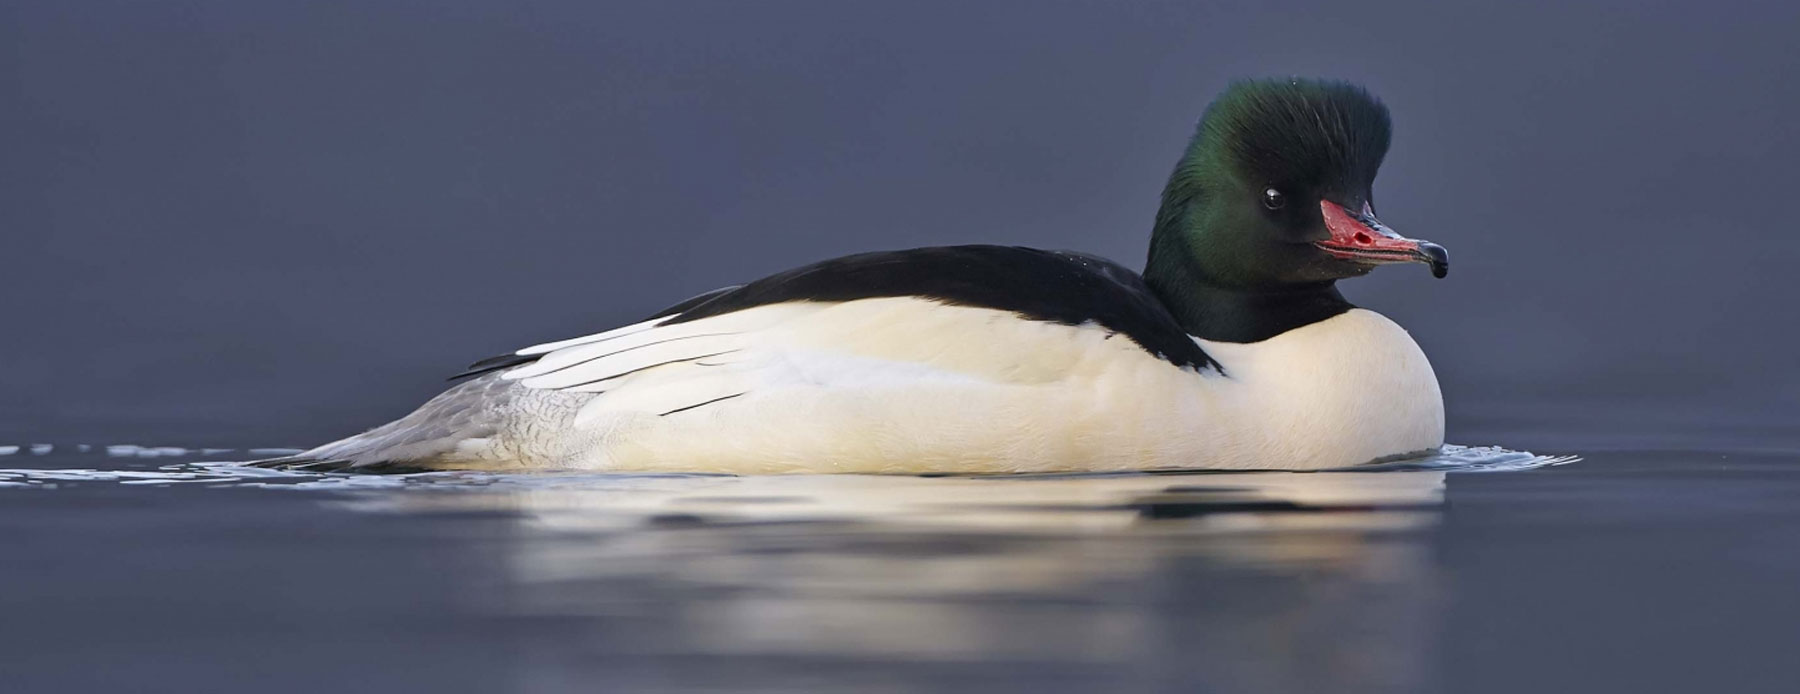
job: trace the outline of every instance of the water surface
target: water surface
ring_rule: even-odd
[[[1788,653],[1800,639],[1795,540],[1800,538],[1800,457],[1779,452],[1582,451],[1583,460],[1464,448],[1436,460],[1355,471],[1304,473],[1177,473],[984,477],[631,475],[439,473],[381,476],[277,472],[206,461],[247,457],[244,451],[21,444],[0,457],[0,608],[4,690],[311,691],[357,681],[359,690],[523,692],[602,691],[1135,691],[1792,691]]]

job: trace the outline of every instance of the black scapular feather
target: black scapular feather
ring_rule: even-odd
[[[670,324],[692,321],[758,306],[793,301],[841,302],[880,297],[918,297],[951,305],[995,309],[1014,313],[1025,319],[1071,325],[1091,323],[1128,338],[1147,351],[1180,367],[1217,370],[1218,364],[1193,341],[1136,272],[1105,259],[1080,253],[994,245],[964,245],[866,253],[828,260],[763,278],[711,299],[669,319]]]
[[[845,302],[869,298],[917,297],[950,305],[1004,310],[1026,319],[1073,325],[1091,323],[1126,337],[1153,355],[1185,368],[1218,370],[1218,364],[1190,338],[1137,273],[1110,261],[1079,253],[993,245],[963,245],[865,253],[827,260],[695,297],[653,315],[672,325],[766,305],[789,302]],[[542,355],[507,354],[480,360],[452,379],[469,377],[533,362]]]

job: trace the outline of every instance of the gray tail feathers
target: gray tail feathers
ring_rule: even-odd
[[[404,417],[366,432],[324,445],[296,455],[253,461],[248,464],[260,467],[326,472],[402,473],[438,469],[455,453],[460,442],[494,437],[499,431],[505,409],[519,387],[490,373],[453,386]]]
[[[434,468],[382,461],[362,465],[350,459],[316,458],[302,454],[250,461],[244,464],[255,467],[313,472],[348,472],[378,474],[404,474],[429,471]]]

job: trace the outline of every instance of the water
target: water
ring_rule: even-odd
[[[1357,472],[1057,475],[1001,477],[617,475],[436,473],[398,476],[304,474],[209,463],[243,451],[22,445],[0,457],[1,691],[314,691],[355,682],[357,690],[508,692],[619,691],[1269,691],[1274,692],[1791,691],[1797,674],[1789,653],[1800,640],[1799,456],[1785,452],[1582,451],[1583,460],[1461,448],[1436,461]]]

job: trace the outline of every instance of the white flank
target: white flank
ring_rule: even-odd
[[[1378,314],[1360,309],[1250,345],[1198,341],[1226,372],[1182,370],[1145,352],[1128,338],[1092,325],[1070,326],[1023,320],[1009,312],[946,305],[915,298],[882,298],[832,304],[803,302],[766,306],[676,325],[641,325],[520,351],[547,355],[504,376],[538,392],[550,417],[516,420],[497,434],[508,460],[491,465],[734,472],[992,472],[1166,468],[1311,469],[1347,466],[1442,445],[1443,407],[1431,365],[1403,329]],[[458,465],[488,466],[467,458]]]

